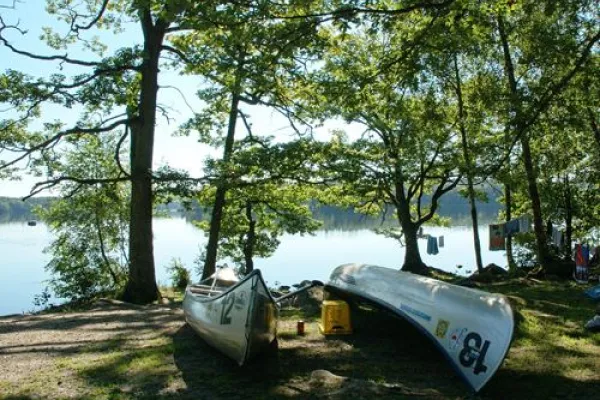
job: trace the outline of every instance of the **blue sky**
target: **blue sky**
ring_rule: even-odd
[[[183,77],[173,72],[162,72],[158,81],[161,86],[175,86],[186,96],[187,104],[177,90],[166,88],[159,91],[159,103],[170,109],[169,115],[170,121],[159,116],[156,134],[155,149],[155,167],[166,163],[173,167],[188,170],[192,175],[201,176],[203,161],[209,156],[218,156],[220,151],[199,144],[195,137],[172,137],[173,131],[192,114],[188,103],[196,112],[202,108],[201,102],[194,96],[201,83],[200,79],[187,76]],[[55,20],[45,13],[45,0],[20,0],[14,10],[0,8],[0,14],[7,24],[19,24],[19,28],[27,30],[27,34],[23,36],[13,32],[7,34],[12,44],[21,49],[42,54],[65,53],[48,48],[40,39],[43,27],[50,26],[61,32],[65,31],[66,25]],[[69,73],[82,72],[70,66],[60,70],[58,64],[32,60],[15,54],[3,46],[0,49],[0,70],[14,69],[38,76],[47,76],[54,72]],[[263,107],[244,108],[251,117],[254,132],[266,135],[273,135],[283,140],[292,136],[292,132],[285,119],[274,112]],[[125,31],[117,35],[104,31],[100,39],[110,47],[106,54],[110,54],[116,49],[130,46],[140,41],[141,33],[137,25],[131,24],[126,26]],[[18,197],[27,195],[35,179],[24,174],[20,182],[8,181],[0,181],[0,196]],[[77,112],[62,109],[46,108],[40,122],[57,119],[73,125],[77,118]],[[75,52],[69,50],[69,56],[95,60],[95,55],[81,51]],[[343,127],[342,123],[328,124],[321,132],[325,136],[330,129]],[[12,4],[12,0],[0,0],[0,5]],[[0,112],[0,118],[5,118],[11,114]],[[244,129],[240,122],[237,129],[241,134]],[[0,105],[0,111],[7,108]],[[5,154],[0,156],[7,160]]]

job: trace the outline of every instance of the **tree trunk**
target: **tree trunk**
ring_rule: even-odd
[[[401,269],[403,271],[424,275],[428,274],[428,268],[423,262],[420,255],[417,236],[418,229],[412,222],[407,224],[402,224],[402,228],[405,240],[405,254],[404,263]]]
[[[600,128],[597,123],[595,114],[592,108],[593,107],[587,106],[586,109],[588,116],[589,123],[595,139],[597,147],[597,150],[600,154]]]
[[[574,213],[573,208],[571,197],[571,190],[569,180],[566,174],[564,178],[565,188],[565,238],[563,252],[565,259],[570,259],[572,255],[571,251],[572,235],[573,230],[572,223]]]
[[[478,229],[478,218],[476,205],[475,200],[475,193],[473,183],[473,179],[469,176],[467,177],[468,183],[468,193],[471,212],[474,245],[476,261],[477,268],[480,273],[484,272],[483,271],[483,265],[481,251],[481,246],[479,234]]]
[[[227,190],[225,183],[221,179],[217,185],[214,205],[212,209],[211,221],[209,233],[209,238],[206,250],[206,256],[203,269],[202,279],[208,278],[215,272],[218,249],[218,244],[220,233],[223,210],[225,205],[225,198]],[[228,128],[223,154],[223,159],[224,163],[229,162],[233,152],[233,148],[239,103],[239,95],[241,86],[243,62],[239,60],[238,69],[236,74],[229,115]]]
[[[512,210],[511,212],[512,204],[512,192],[510,184],[505,184],[504,187],[505,209],[505,222],[511,221],[512,216]],[[516,265],[514,261],[513,255],[512,240],[512,236],[507,236],[505,240],[506,251],[507,261],[509,271],[514,272],[516,269]],[[508,178],[510,181],[510,172],[508,172],[509,176]]]
[[[464,106],[462,94],[461,78],[459,72],[457,57],[455,53],[454,57],[454,61],[456,80],[456,92],[458,101],[459,115],[459,125],[461,134],[461,138],[464,162],[465,162],[468,190],[468,194],[472,223],[475,254],[477,268],[479,273],[483,273],[483,264],[481,254],[481,247],[478,229],[478,219],[475,198],[475,193],[473,181],[473,168],[468,143],[466,127],[464,119]]]
[[[547,243],[547,239],[546,232],[544,228],[543,219],[541,209],[541,203],[536,178],[537,175],[534,168],[528,135],[522,134],[521,142],[523,153],[523,158],[528,186],[528,190],[532,205],[533,218],[537,249],[538,260],[543,270],[547,270],[548,265],[551,260],[551,257]]]
[[[256,222],[252,216],[252,204],[249,200],[246,203],[246,217],[249,223],[248,231],[246,236],[246,240],[244,244],[245,271],[246,275],[247,274],[254,270],[253,260],[253,256],[256,239]]]
[[[410,217],[410,212],[409,205],[406,200],[400,198],[400,202],[396,209],[398,221],[399,221],[405,240],[405,256],[403,265],[401,269],[403,271],[426,275],[428,273],[428,269],[421,259],[418,243],[417,233],[418,233],[419,226],[413,223]],[[400,185],[396,185],[396,190],[401,189]]]
[[[120,281],[117,275],[110,265],[110,261],[106,252],[106,248],[102,231],[102,226],[100,217],[98,209],[99,209],[99,204],[96,204],[96,208],[94,212],[95,222],[95,226],[96,232],[98,236],[101,254],[104,264],[104,269],[110,274],[113,281],[112,288],[118,288]]]
[[[537,248],[538,261],[543,271],[547,269],[551,258],[547,244],[542,215],[540,198],[536,180],[537,176],[534,168],[528,135],[522,127],[523,122],[521,108],[521,101],[519,97],[514,71],[514,67],[511,56],[507,36],[504,27],[504,23],[502,17],[498,17],[498,27],[503,49],[505,68],[505,72],[507,76],[511,102],[511,108],[514,114],[511,118],[513,122],[511,124],[521,136],[520,141],[523,152],[522,156],[526,174],[528,192],[531,200],[535,235]]]
[[[222,216],[225,201],[226,189],[223,184],[219,184],[216,191],[215,200],[211,215],[211,222],[209,232],[209,236],[206,251],[206,256],[203,269],[202,280],[209,278],[215,272],[216,268],[217,255],[219,235],[221,226]]]
[[[140,13],[144,35],[144,61],[141,67],[141,90],[138,104],[137,117],[131,125],[131,146],[130,151],[131,173],[131,204],[129,238],[129,271],[128,280],[123,296],[123,300],[139,304],[145,304],[157,300],[160,295],[156,282],[153,252],[152,219],[153,204],[152,181],[152,168],[158,86],[159,60],[165,27],[161,24],[154,25],[148,11]]]

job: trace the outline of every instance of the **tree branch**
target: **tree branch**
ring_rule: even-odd
[[[40,143],[25,150],[24,149],[24,154],[6,163],[0,164],[0,170],[7,168],[14,165],[33,153],[37,151],[53,147],[65,136],[76,134],[96,134],[110,131],[121,125],[125,125],[130,123],[134,120],[128,118],[119,120],[105,127],[87,128],[77,127],[62,131],[56,134]]]
[[[302,14],[286,16],[284,15],[271,15],[272,18],[279,19],[304,19],[311,18],[332,17],[340,19],[349,18],[353,17],[358,14],[390,15],[391,16],[406,14],[417,10],[438,9],[442,9],[448,6],[454,2],[454,0],[445,0],[440,2],[432,1],[424,1],[408,6],[402,8],[394,9],[368,8],[364,7],[342,7],[332,11],[328,12],[308,14]]]
[[[29,195],[25,196],[22,200],[26,200],[38,194],[43,191],[50,189],[64,182],[74,182],[78,184],[68,197],[72,196],[82,185],[88,185],[102,183],[112,183],[129,181],[131,179],[127,177],[107,178],[83,178],[68,176],[61,176],[59,177],[50,179],[40,182],[35,183],[32,188]]]
[[[101,6],[101,8],[95,18],[86,25],[81,25],[75,24],[73,28],[73,31],[77,33],[81,30],[87,30],[94,26],[102,17],[106,9],[109,2],[109,0],[103,0],[103,2]]]
[[[7,9],[16,9],[16,3],[21,3],[21,1],[17,0],[13,0],[12,3],[12,5],[0,5],[0,8]]]
[[[18,27],[18,25],[6,25],[1,15],[0,17],[0,43],[9,49],[14,53],[36,60],[53,61],[61,61],[70,64],[88,67],[92,67],[99,66],[101,63],[74,59],[67,56],[69,54],[61,55],[56,55],[46,56],[33,53],[19,49],[11,45],[8,41],[2,34],[5,29],[14,29],[23,35],[27,32]]]

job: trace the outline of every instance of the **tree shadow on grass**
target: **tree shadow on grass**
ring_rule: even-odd
[[[115,307],[116,313],[83,313],[49,316],[2,329],[9,340],[0,341],[0,356],[45,357],[49,363],[33,386],[27,379],[14,382],[25,385],[24,390],[10,390],[0,395],[12,400],[42,398],[181,399],[259,399],[297,398],[360,399],[364,398],[397,399],[417,397],[423,399],[448,399],[473,398],[472,394],[434,344],[409,323],[379,310],[353,305],[352,321],[355,333],[348,336],[324,336],[317,333],[316,322],[307,322],[307,336],[295,336],[295,321],[279,321],[290,326],[279,334],[279,351],[256,359],[242,368],[199,338],[184,321],[181,311],[158,307],[148,307],[131,312]],[[573,300],[558,295],[536,299],[532,292],[527,311],[540,313],[522,320],[523,326],[517,330],[518,340],[536,343],[531,346],[513,346],[507,365],[501,368],[477,397],[495,399],[596,398],[600,378],[590,378],[589,372],[597,363],[591,356],[598,348],[582,349],[567,341],[560,343],[535,332],[546,323],[558,324],[557,333],[575,340],[585,336],[557,313],[564,312]],[[326,385],[312,378],[315,370],[328,370],[338,377]],[[41,333],[32,342],[17,340],[28,333],[28,326]],[[536,366],[542,360],[559,367]],[[63,380],[62,389],[56,389],[57,379]],[[95,336],[86,337],[85,332],[96,332]],[[524,360],[533,360],[530,366]]]
[[[353,305],[352,320],[354,334],[346,336],[327,336],[311,333],[303,337],[294,335],[291,331],[279,335],[280,347],[276,357],[257,359],[245,368],[241,368],[198,338],[189,327],[182,327],[175,336],[175,362],[186,384],[186,394],[200,395],[210,393],[209,398],[238,399],[243,394],[249,398],[298,398],[359,399],[366,398],[395,399],[410,398],[433,399],[539,399],[556,398],[591,399],[597,397],[600,384],[600,376],[596,379],[570,377],[559,369],[553,370],[530,368],[524,370],[511,368],[510,363],[501,368],[479,394],[474,395],[433,343],[408,322],[376,309],[357,310]],[[537,357],[549,357],[558,361],[582,358],[587,353],[575,348],[562,348],[556,343],[549,354],[541,353]],[[315,370],[327,370],[338,376],[345,377],[343,383],[327,388],[319,387],[310,377]]]
[[[215,398],[235,399],[242,392],[250,398],[318,398],[327,395],[311,381],[311,372],[318,370],[327,370],[337,375],[349,378],[348,382],[361,382],[372,388],[363,392],[366,398],[382,394],[378,384],[398,387],[393,392],[404,398],[408,392],[423,398],[454,398],[466,393],[468,389],[456,384],[457,377],[434,345],[420,335],[413,326],[384,314],[375,323],[372,319],[363,326],[355,325],[356,334],[342,337],[330,337],[314,334],[304,337],[280,336],[280,346],[277,354],[258,358],[242,369],[198,338],[188,326],[181,328],[174,337],[175,349],[175,362],[189,391],[193,394],[209,393]],[[363,398],[350,394],[350,398]],[[436,380],[436,385],[432,386],[432,379]]]
[[[216,350],[196,335],[190,326],[186,324],[179,329],[173,337],[174,349],[174,361],[187,387],[178,394],[186,398],[205,399],[236,399],[263,398],[268,392],[274,380],[279,380],[278,358],[276,354],[265,354],[240,368],[235,362]]]

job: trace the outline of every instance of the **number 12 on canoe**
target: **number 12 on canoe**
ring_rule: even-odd
[[[486,340],[482,342],[481,336],[475,332],[470,332],[465,338],[463,344],[463,348],[459,354],[459,362],[465,367],[469,368],[475,364],[473,372],[476,375],[483,372],[484,374],[487,370],[487,367],[484,363],[485,357],[490,345],[490,341]]]
[[[225,296],[222,302],[222,306],[223,305],[221,314],[220,323],[222,325],[230,325],[232,320],[230,314],[232,309],[235,302],[235,293],[232,292]]]

